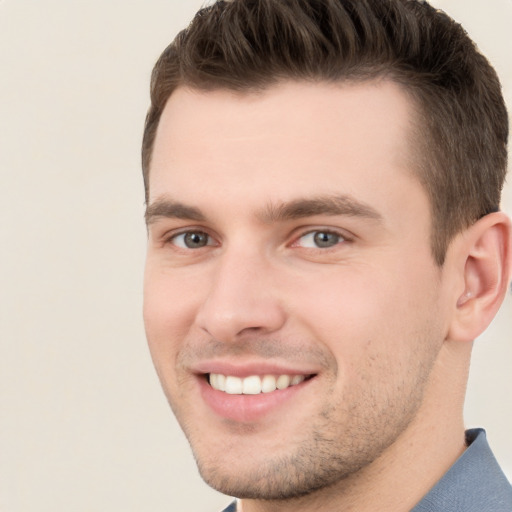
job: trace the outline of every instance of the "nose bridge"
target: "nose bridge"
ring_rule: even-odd
[[[263,333],[267,333],[277,330],[284,323],[284,313],[279,300],[277,288],[272,283],[274,274],[271,263],[262,253],[254,248],[245,247],[241,248],[233,247],[224,251],[216,260],[213,266],[206,296],[198,311],[197,324],[214,338],[220,341],[235,341],[244,333],[249,331]]]

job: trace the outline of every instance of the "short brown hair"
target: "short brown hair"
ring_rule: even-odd
[[[508,117],[497,75],[461,27],[444,13],[419,0],[231,0],[218,2],[199,11],[187,29],[182,31],[161,55],[154,68],[151,81],[151,105],[146,119],[142,149],[142,162],[147,202],[151,156],[159,120],[168,98],[177,87],[183,85],[202,90],[225,89],[246,92],[264,89],[282,80],[328,81],[360,81],[386,77],[402,85],[414,100],[419,113],[415,132],[418,160],[416,173],[429,196],[432,212],[432,251],[437,264],[442,265],[448,245],[453,236],[486,214],[498,209],[507,166]]]

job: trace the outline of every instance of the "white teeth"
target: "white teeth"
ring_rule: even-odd
[[[225,392],[228,394],[242,394],[243,388],[243,384],[242,379],[239,378],[234,376],[226,376],[225,383]]]
[[[291,382],[291,386],[296,385],[304,381],[305,380],[305,376],[303,375],[296,375],[292,377]]]
[[[261,381],[260,377],[256,376],[251,376],[243,379],[243,394],[259,394],[261,391]]]
[[[267,393],[275,391],[276,389],[281,390],[299,384],[305,380],[306,375],[281,375],[277,376],[271,375],[265,375],[262,377],[255,375],[244,378],[220,374],[211,373],[209,376],[210,385],[217,390],[226,392],[228,394],[247,394],[254,395],[262,393]]]
[[[217,376],[217,387],[216,389],[223,391],[225,391],[226,387],[226,379],[225,375],[219,374]]]
[[[225,391],[226,389],[226,379],[225,375],[219,374],[213,374],[213,373],[209,375],[209,380],[210,384],[213,388],[221,391]]]
[[[291,380],[290,376],[286,375],[280,375],[277,380],[276,385],[277,389],[281,390],[287,388],[290,384]]]
[[[261,389],[263,393],[266,393],[271,392],[276,390],[276,378],[272,375],[265,375],[262,380]]]

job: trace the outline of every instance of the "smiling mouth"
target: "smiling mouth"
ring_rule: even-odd
[[[235,376],[213,373],[207,374],[207,380],[213,389],[232,395],[257,395],[261,393],[270,393],[279,390],[283,390],[301,383],[315,376],[313,375],[266,375],[262,376],[254,375],[243,378]]]

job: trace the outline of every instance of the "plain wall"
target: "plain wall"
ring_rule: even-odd
[[[189,448],[167,405],[156,378],[145,343],[141,314],[145,238],[143,192],[139,160],[142,126],[148,103],[149,74],[157,56],[203,2],[196,0],[86,0],[0,0],[0,353],[0,512],[176,511],[188,512],[220,510],[230,500],[208,488],[198,476]],[[466,407],[467,424],[486,426],[495,453],[511,477],[512,465],[511,426],[512,301],[510,295],[498,318],[476,344]],[[439,0],[435,2],[463,23],[500,73],[508,102],[512,106],[511,0]],[[512,214],[512,192],[508,185],[503,207]]]

